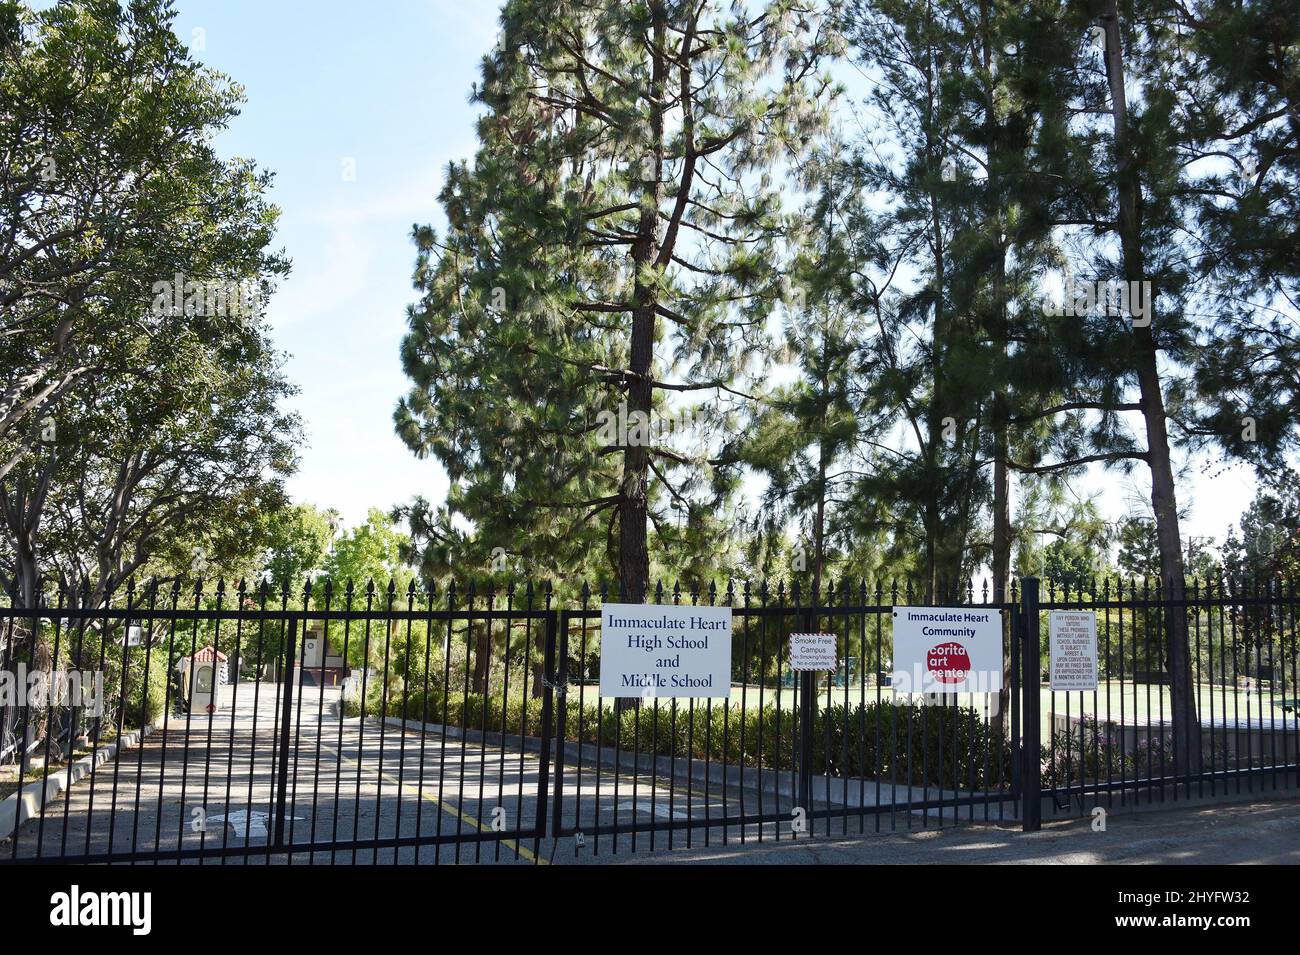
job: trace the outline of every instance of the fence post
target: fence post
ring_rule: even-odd
[[[1020,656],[1021,668],[1021,757],[1022,826],[1025,833],[1041,830],[1040,677],[1039,579],[1029,576],[1022,581],[1020,614],[1022,627],[1023,643]]]
[[[541,839],[546,835],[546,831],[550,778],[550,765],[552,758],[553,707],[555,676],[555,661],[559,611],[553,607],[546,610],[542,674],[544,687],[542,699],[538,794],[534,830],[534,855],[538,854]],[[558,745],[563,747],[563,739]]]
[[[803,809],[809,822],[809,832],[812,832],[812,798],[811,794],[813,770],[812,764],[813,740],[813,726],[815,715],[816,673],[810,670],[799,672],[800,686],[800,751],[797,805]],[[813,632],[815,612],[811,606],[804,614],[804,632]],[[816,602],[816,592],[814,588],[812,598]]]
[[[551,779],[552,825],[551,838],[558,839],[562,830],[563,796],[567,726],[568,640],[569,616],[567,611],[556,610],[556,620],[558,628],[555,650],[555,674],[548,692],[553,695],[556,725],[555,732],[554,770]],[[575,806],[575,829],[580,825],[580,807]],[[579,732],[578,745],[581,754],[581,733]],[[581,710],[579,716],[579,731],[581,730]]]
[[[284,846],[284,834],[287,796],[288,757],[291,730],[293,678],[298,619],[294,616],[289,622],[285,653],[283,680],[284,685],[276,786],[276,807],[273,828],[272,846],[279,847]]]
[[[813,671],[802,671],[800,675],[800,754],[798,796],[798,804],[807,814],[811,814],[811,796],[813,729],[814,712],[813,699],[815,691]]]

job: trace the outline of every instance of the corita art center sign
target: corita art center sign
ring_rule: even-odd
[[[894,668],[891,682],[897,692],[928,693],[987,693],[1000,691],[1003,683],[1002,658],[1002,610],[967,607],[898,607],[893,612]]]
[[[725,698],[729,696],[732,628],[732,608],[607,603],[602,606],[601,624],[600,696],[645,698],[668,697]]]

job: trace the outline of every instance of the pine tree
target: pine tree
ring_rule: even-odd
[[[919,568],[928,598],[972,568],[968,541],[990,489],[979,455],[986,411],[982,388],[986,346],[953,280],[954,245],[970,211],[962,193],[969,188],[950,146],[961,118],[951,86],[954,65],[961,62],[960,34],[932,3],[892,0],[851,4],[843,28],[858,57],[879,81],[867,102],[882,136],[861,145],[857,175],[862,189],[887,196],[890,201],[872,224],[877,238],[871,273],[860,285],[860,306],[877,328],[871,347],[880,371],[865,387],[864,413],[895,425],[877,445],[872,466],[857,488],[864,509],[873,509],[892,524],[894,559],[920,551]]]
[[[1176,601],[1183,599],[1186,573],[1173,455],[1178,444],[1192,452],[1210,439],[1230,452],[1241,450],[1229,424],[1242,391],[1249,394],[1273,429],[1263,449],[1280,449],[1285,430],[1286,389],[1270,394],[1259,384],[1279,379],[1277,352],[1238,368],[1264,340],[1194,308],[1215,260],[1226,260],[1196,227],[1206,222],[1204,152],[1206,133],[1190,105],[1198,94],[1184,91],[1186,73],[1196,87],[1198,66],[1185,53],[1184,33],[1170,27],[1169,10],[1159,2],[1128,4],[1122,11],[1114,0],[1095,6],[1062,10],[1057,30],[1099,38],[1100,65],[1094,68],[1085,42],[1071,65],[1078,89],[1066,132],[1071,169],[1060,191],[1058,225],[1079,228],[1065,240],[1072,250],[1069,270],[1123,290],[1117,301],[1086,285],[1079,309],[1041,341],[1039,351],[1046,373],[1057,375],[1062,401],[1038,415],[1065,418],[1066,426],[1057,428],[1050,451],[1024,463],[1027,473],[1066,473],[1095,462],[1127,469],[1145,463],[1151,478],[1150,501],[1163,597]],[[1164,619],[1177,773],[1196,771],[1202,757],[1186,614],[1170,612]],[[1131,430],[1125,422],[1131,413],[1139,424]],[[1236,394],[1225,382],[1242,385]],[[1066,299],[1076,288],[1068,282]]]
[[[863,382],[872,372],[863,346],[868,337],[865,317],[856,312],[856,275],[869,265],[862,255],[867,246],[860,233],[867,221],[850,167],[839,150],[832,150],[809,163],[819,191],[807,214],[809,238],[791,268],[791,295],[786,298],[781,358],[795,367],[796,379],[765,394],[749,434],[738,451],[745,463],[766,479],[753,556],[755,564],[763,565],[762,545],[782,541],[791,522],[797,527],[797,539],[791,557],[791,572],[811,575],[811,593],[822,593],[824,579],[832,563],[845,572],[851,556],[867,551],[867,530],[855,525],[852,492],[862,473],[861,443],[878,435],[882,425],[862,413]]]
[[[1196,360],[1196,387],[1206,403],[1188,430],[1229,457],[1253,461],[1265,479],[1283,470],[1300,434],[1300,328],[1293,309],[1300,289],[1300,60],[1300,7],[1281,0],[1256,0],[1246,3],[1172,1],[1159,8],[1164,17],[1151,20],[1166,55],[1152,65],[1163,85],[1172,91],[1187,141],[1189,200],[1198,243],[1188,252],[1193,266],[1195,307],[1217,327]]]
[[[500,45],[485,61],[475,100],[485,106],[475,163],[453,165],[441,196],[448,228],[440,240],[430,227],[416,229],[418,304],[411,309],[402,362],[414,385],[395,413],[396,430],[417,454],[435,454],[451,477],[450,509],[473,522],[478,540],[526,556],[531,567],[573,568],[603,543],[625,600],[644,600],[650,572],[650,544],[667,529],[670,500],[687,513],[688,549],[703,556],[726,531],[719,520],[735,482],[725,451],[729,405],[751,400],[736,377],[762,346],[765,320],[782,287],[778,266],[791,235],[781,196],[782,169],[799,158],[823,126],[833,86],[816,69],[834,40],[808,5],[787,0],[722,12],[702,3],[584,3],[573,0],[512,0],[503,7]],[[689,409],[705,447],[685,447],[666,426],[686,397],[706,399]]]

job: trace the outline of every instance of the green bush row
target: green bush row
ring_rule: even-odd
[[[832,705],[815,714],[813,729],[813,763],[819,774],[962,789],[1010,785],[1011,750],[995,724],[986,724],[974,709],[930,706],[906,702],[874,701],[861,705]],[[737,705],[661,701],[619,711],[609,706],[568,704],[564,736],[569,741],[620,747],[626,751],[785,769],[792,767],[798,733],[797,714],[771,706],[743,708]],[[479,694],[405,693],[390,687],[386,705],[382,686],[367,687],[365,713],[483,730],[540,737],[542,700]],[[346,696],[343,711],[349,716],[361,715],[359,693]]]

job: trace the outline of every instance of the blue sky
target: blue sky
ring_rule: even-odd
[[[216,142],[222,154],[250,156],[277,175],[272,199],[283,209],[278,240],[293,261],[293,272],[270,301],[268,315],[278,347],[289,355],[287,373],[302,389],[294,404],[307,424],[300,470],[288,483],[294,499],[340,509],[347,527],[362,522],[369,507],[387,508],[419,493],[439,502],[446,493],[446,475],[435,461],[417,461],[393,433],[390,413],[407,386],[398,358],[407,305],[415,297],[409,280],[415,252],[408,238],[413,222],[442,224],[436,197],[448,161],[473,157],[473,111],[466,99],[483,54],[495,44],[498,5],[492,0],[376,0],[372,3],[178,0],[175,29],[201,59],[244,85],[248,100],[239,119]],[[1180,504],[1191,508],[1182,533],[1221,539],[1253,495],[1254,481],[1241,467],[1210,477],[1194,466],[1180,483]],[[1098,470],[1079,486],[1079,494],[1099,493],[1106,517],[1118,518],[1149,490],[1148,475],[1141,467],[1128,477]]]
[[[416,460],[394,434],[390,414],[407,384],[398,358],[406,305],[415,298],[409,281],[415,253],[408,236],[413,223],[440,222],[436,197],[447,162],[474,154],[473,111],[466,99],[483,53],[495,43],[496,4],[447,0],[382,0],[372,4],[259,2],[248,0],[180,0],[175,30],[201,60],[245,86],[247,100],[241,116],[215,142],[221,154],[250,156],[277,175],[272,197],[282,211],[278,240],[293,261],[293,271],[269,302],[268,316],[278,348],[290,355],[286,371],[302,390],[293,404],[306,421],[307,437],[300,468],[288,485],[294,499],[339,508],[348,527],[363,521],[368,506],[386,508],[420,493],[440,501],[448,484],[437,462]]]

